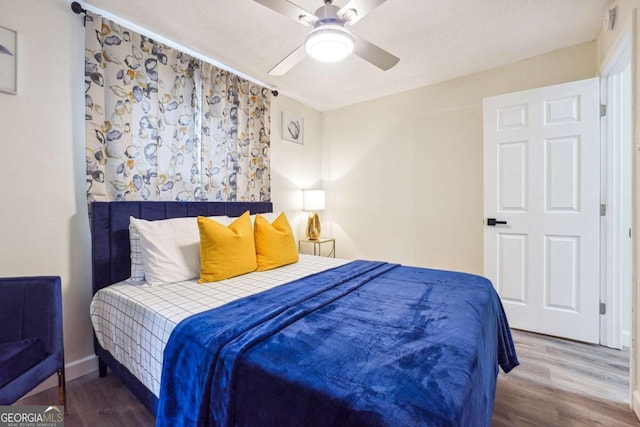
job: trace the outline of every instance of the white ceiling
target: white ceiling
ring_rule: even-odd
[[[90,0],[86,3],[125,19],[273,86],[286,95],[321,111],[329,110],[469,74],[597,39],[609,0],[388,0],[350,28],[353,32],[399,57],[400,61],[395,67],[385,72],[353,55],[341,62],[331,64],[321,63],[307,57],[284,76],[276,77],[266,74],[272,67],[302,43],[309,29],[251,0]],[[323,4],[321,0],[291,0],[311,13]],[[336,6],[343,6],[348,0],[334,0]]]

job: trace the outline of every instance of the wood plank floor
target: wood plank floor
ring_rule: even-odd
[[[640,423],[629,407],[628,377],[629,361],[628,352],[615,350],[518,331],[512,331],[521,365],[508,374],[500,373],[497,386],[493,420],[493,427],[536,426],[554,427],[589,426],[623,427],[628,426],[639,427]],[[153,426],[155,420],[116,377],[110,374],[105,378],[98,378],[97,372],[67,383],[67,411],[65,418],[65,427],[88,426],[107,426],[122,427]],[[40,405],[57,404],[56,389],[51,389],[18,402],[25,405]]]
[[[496,393],[493,421],[493,427],[530,426],[604,426],[610,427],[640,426],[639,422],[629,405],[629,351],[622,351],[519,331],[513,331],[516,349],[521,365],[506,375],[500,371]]]

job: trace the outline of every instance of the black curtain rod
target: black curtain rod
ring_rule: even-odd
[[[84,14],[85,26],[86,24],[86,18],[87,10],[83,8],[81,4],[75,1],[71,3],[71,10],[76,14]],[[275,90],[271,90],[272,95],[276,98],[279,94],[278,90],[273,89]]]

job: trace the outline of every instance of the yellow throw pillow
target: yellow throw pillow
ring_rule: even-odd
[[[253,231],[248,210],[231,224],[226,226],[205,217],[197,217],[200,236],[200,247],[201,267],[199,283],[213,282],[255,271],[257,267]]]
[[[299,258],[293,233],[284,213],[282,213],[270,224],[262,215],[256,215],[254,226],[254,230],[257,264],[258,271],[264,271],[285,265],[297,262]]]

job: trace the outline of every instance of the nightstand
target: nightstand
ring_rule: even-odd
[[[335,238],[318,237],[320,238],[313,240],[304,238],[298,240],[298,252],[302,254],[302,244],[312,244],[313,248],[313,255],[318,256],[335,257]],[[328,246],[328,252],[325,251],[325,255],[323,255],[322,250],[322,245]]]

